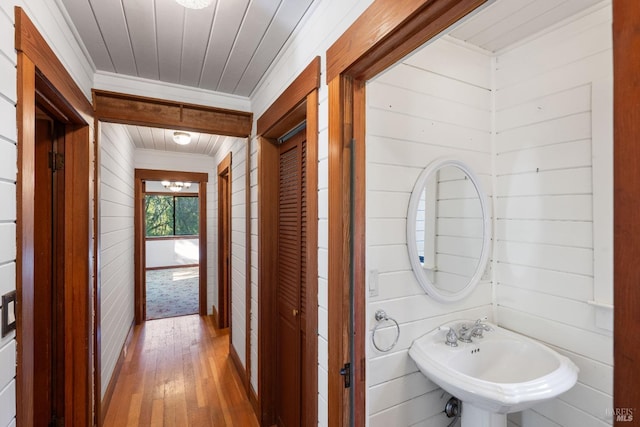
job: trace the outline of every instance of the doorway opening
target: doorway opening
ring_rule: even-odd
[[[200,219],[198,189],[198,184],[178,181],[146,181],[144,187],[145,243],[145,270],[146,320],[195,314],[199,312],[199,263],[199,229]]]
[[[134,215],[135,249],[135,320],[137,325],[146,320],[192,314],[206,315],[206,283],[207,261],[206,234],[206,193],[207,173],[199,173],[135,169],[135,202]]]

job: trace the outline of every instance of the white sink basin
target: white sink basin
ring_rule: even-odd
[[[504,414],[524,410],[539,402],[553,398],[570,389],[577,381],[578,369],[572,361],[544,345],[536,341],[486,322],[493,329],[484,333],[484,338],[473,338],[471,343],[458,342],[458,347],[452,347],[445,344],[445,337],[450,327],[457,331],[461,323],[472,323],[472,321],[455,321],[434,330],[415,340],[408,352],[423,374],[445,390],[463,402],[463,426],[464,422],[465,406],[471,405],[475,408],[497,414]]]

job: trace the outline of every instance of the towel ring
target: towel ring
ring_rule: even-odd
[[[388,317],[385,311],[380,309],[375,312],[375,320],[378,322],[375,326],[372,331],[372,344],[378,351],[383,352],[387,352],[393,349],[396,345],[399,339],[400,335],[400,328],[398,323],[395,319]],[[387,347],[383,348],[378,346],[375,340],[375,334],[379,327],[382,325],[384,321],[392,321],[395,325],[397,332],[396,336],[392,344]]]

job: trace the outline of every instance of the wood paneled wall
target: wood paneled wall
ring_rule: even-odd
[[[126,131],[122,125],[107,123],[102,123],[101,127],[100,146],[100,216],[101,296],[101,392],[103,397],[112,376],[113,371],[134,318],[134,152],[135,148]]]
[[[496,91],[495,185],[496,190],[495,271],[495,301],[500,325],[547,343],[573,360],[581,370],[577,385],[558,398],[538,405],[530,411],[509,416],[515,425],[536,426],[551,421],[561,425],[607,425],[611,422],[613,359],[613,339],[611,333],[596,322],[596,308],[588,302],[594,300],[595,286],[602,287],[611,294],[613,283],[612,271],[605,272],[595,269],[595,262],[611,260],[613,254],[593,249],[603,246],[602,233],[608,229],[609,241],[604,243],[611,251],[612,222],[603,222],[598,211],[603,209],[612,217],[612,158],[601,157],[602,149],[612,151],[612,89],[611,8],[607,4],[555,30],[544,33],[529,42],[497,56]]]
[[[367,171],[366,270],[371,284],[375,280],[371,274],[377,274],[378,295],[368,297],[368,314],[381,309],[400,323],[401,333],[397,346],[388,353],[377,352],[370,343],[370,331],[366,343],[367,357],[368,417],[371,427],[392,425],[405,426],[419,424],[447,426],[448,421],[442,412],[448,396],[420,372],[408,355],[408,349],[415,338],[447,321],[462,318],[474,319],[491,314],[491,281],[483,280],[476,291],[462,302],[451,305],[438,303],[426,295],[414,277],[406,249],[406,221],[409,198],[415,182],[424,167],[437,158],[447,156],[465,160],[477,174],[490,202],[492,193],[491,178],[491,56],[464,48],[447,40],[437,40],[367,84],[367,140],[366,145]],[[384,347],[394,341],[395,328],[386,327],[376,333],[376,341]],[[371,315],[367,320],[367,332],[376,324]],[[452,62],[460,65],[452,69]]]

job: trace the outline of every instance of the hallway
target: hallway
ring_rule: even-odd
[[[111,403],[105,418],[104,427],[128,426],[258,426],[257,420],[237,374],[228,355],[229,337],[228,330],[220,331],[215,329],[211,318],[193,315],[149,321],[134,328],[134,335],[116,384]]]

